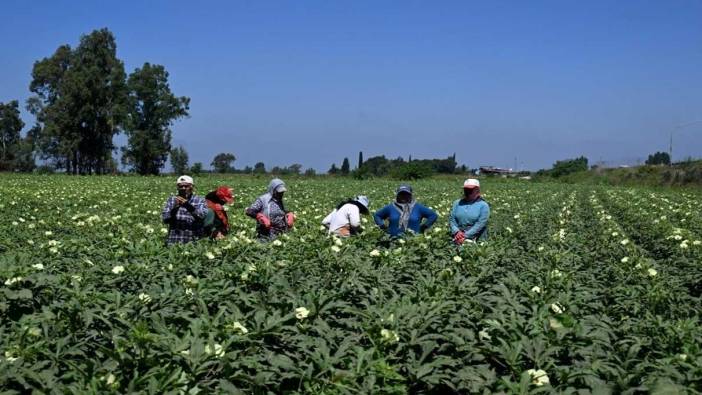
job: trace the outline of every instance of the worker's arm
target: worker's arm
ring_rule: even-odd
[[[449,222],[450,230],[452,235],[456,234],[460,229],[458,224],[457,215],[458,201],[455,201],[452,206],[452,208],[449,217]]]
[[[255,218],[256,218],[257,214],[262,211],[263,207],[263,203],[260,198],[257,198],[252,205],[245,210],[245,214],[250,217]]]
[[[465,235],[466,239],[471,239],[475,237],[486,227],[489,218],[490,212],[489,206],[485,202],[481,205],[479,217],[472,227],[467,231]]]
[[[374,221],[378,227],[382,229],[386,229],[387,227],[385,224],[385,219],[387,219],[389,215],[389,211],[391,207],[388,205],[374,213]]]
[[[420,227],[420,231],[424,231],[432,226],[438,218],[437,213],[433,210],[426,207],[422,205],[419,205],[421,210],[421,215],[424,220]]]
[[[175,218],[178,209],[180,205],[176,204],[177,200],[174,196],[170,196],[167,200],[162,211],[162,221],[167,224],[171,222],[172,218]]]

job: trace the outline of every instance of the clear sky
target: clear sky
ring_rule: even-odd
[[[380,154],[417,158],[444,157],[456,152],[458,163],[512,167],[535,169],[550,166],[555,160],[584,155],[593,161],[629,162],[658,150],[667,150],[670,131],[680,124],[702,119],[702,1],[311,1],[28,1],[4,0],[0,28],[0,101],[27,100],[33,62],[49,55],[61,44],[77,45],[80,35],[105,26],[116,35],[119,55],[129,73],[147,61],[166,66],[174,93],[191,97],[191,117],[174,123],[174,145],[184,144],[192,161],[208,165],[217,152],[234,152],[237,168],[263,161],[267,167],[297,163],[324,171],[347,156],[355,166],[360,149],[366,158]],[[676,130],[674,137],[674,158],[702,155],[702,127],[701,123]],[[34,117],[23,114],[28,129]]]

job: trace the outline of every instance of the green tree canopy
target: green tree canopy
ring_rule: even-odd
[[[128,138],[128,146],[123,148],[122,162],[140,174],[158,174],[166,162],[171,146],[171,134],[170,126],[177,119],[188,116],[190,98],[184,97],[177,97],[171,92],[168,82],[168,73],[163,66],[145,63],[142,68],[138,68],[128,76],[127,86],[129,91],[128,104],[128,111],[125,126]]]
[[[228,153],[221,153],[216,155],[211,163],[212,167],[216,173],[230,173],[234,171],[232,164],[236,159],[235,155]]]
[[[112,158],[113,136],[118,133],[127,113],[127,93],[126,78],[123,63],[116,57],[116,43],[113,35],[108,29],[100,29],[81,37],[79,45],[73,50],[67,45],[60,46],[52,56],[36,62],[33,67],[30,89],[35,95],[28,100],[28,109],[36,115],[40,129],[38,146],[44,157],[53,159],[58,167],[64,168],[70,173],[101,173],[105,171],[108,161]]]
[[[14,161],[19,153],[22,141],[20,132],[25,125],[20,116],[19,105],[18,100],[14,100],[7,103],[0,103],[0,167],[0,171],[10,170],[14,168]]]
[[[176,175],[181,175],[187,173],[189,169],[188,166],[188,154],[183,146],[179,146],[171,150],[170,155],[171,164]]]

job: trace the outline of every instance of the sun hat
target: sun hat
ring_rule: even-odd
[[[466,179],[463,185],[464,188],[478,188],[480,187],[480,183],[479,180],[470,178],[471,179]]]
[[[285,185],[286,184],[281,184],[274,188],[275,191],[280,193],[288,191]]]
[[[177,180],[177,184],[188,184],[193,185],[193,178],[189,176],[185,175],[181,175]]]
[[[406,184],[403,184],[399,186],[396,191],[396,194],[398,194],[402,192],[406,192],[407,193],[412,194],[412,187]]]
[[[217,197],[226,202],[229,203],[233,202],[233,196],[230,188],[226,186],[222,186],[218,187],[215,193]]]
[[[354,198],[353,201],[357,202],[362,205],[367,209],[369,208],[369,198],[363,195],[359,195]]]

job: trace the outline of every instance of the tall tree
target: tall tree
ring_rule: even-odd
[[[100,29],[81,37],[78,47],[72,49],[67,45],[60,46],[52,56],[36,62],[33,67],[30,89],[35,95],[28,100],[28,108],[36,117],[41,129],[39,146],[45,158],[53,158],[58,167],[66,168],[69,173],[103,173],[114,149],[113,136],[119,132],[126,113],[127,92],[123,62],[116,57],[116,43],[113,35],[108,29]]]
[[[190,98],[186,97],[177,97],[171,92],[168,82],[168,73],[163,66],[144,63],[143,68],[138,68],[130,74],[127,83],[127,87],[129,91],[128,102],[128,110],[125,124],[125,128],[128,138],[128,145],[122,149],[123,153],[122,160],[123,164],[128,165],[139,174],[158,174],[166,162],[171,146],[171,132],[170,127],[175,120],[188,116]]]
[[[256,174],[264,174],[266,173],[265,164],[262,162],[257,162],[254,166],[253,173]]]
[[[20,117],[18,100],[14,100],[7,103],[0,103],[0,171],[5,170],[10,170],[14,168],[14,161],[20,149],[21,142],[22,142],[20,133],[22,128],[24,127],[24,123]]]
[[[336,165],[337,164],[333,163],[328,171],[328,174],[333,175],[334,175],[338,174],[339,170]]]
[[[350,164],[348,158],[344,158],[340,171],[341,175],[347,176],[349,174],[350,170]]]
[[[216,155],[211,163],[212,167],[216,173],[230,173],[234,171],[234,168],[231,163],[235,161],[236,159],[235,155],[228,153],[221,153]]]
[[[358,162],[357,170],[358,169],[360,169],[363,164],[363,155],[362,151],[359,151]]]
[[[170,153],[170,158],[174,173],[181,175],[187,173],[189,169],[188,166],[188,154],[183,146],[179,146],[179,147],[172,149]]]

